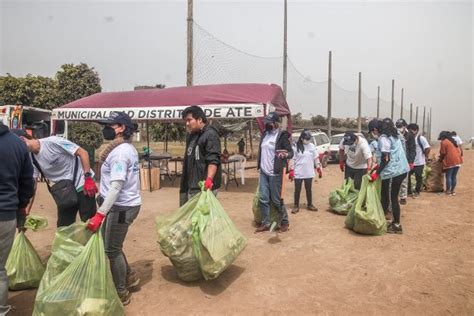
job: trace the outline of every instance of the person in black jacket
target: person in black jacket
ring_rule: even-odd
[[[395,124],[399,132],[402,137],[402,142],[410,168],[410,170],[414,170],[414,163],[416,155],[416,147],[415,138],[413,134],[407,130],[407,122],[401,118]],[[400,190],[400,204],[404,205],[407,203],[408,189],[408,174],[406,178],[402,183]]]
[[[6,315],[9,311],[11,307],[7,305],[8,291],[8,280],[5,267],[6,262],[13,243],[16,227],[22,228],[26,215],[26,207],[34,192],[33,167],[29,157],[26,145],[15,135],[10,132],[7,126],[0,122],[0,150],[2,161],[0,164],[0,315]]]
[[[264,120],[265,126],[265,130],[260,140],[257,169],[260,173],[259,188],[259,192],[260,196],[259,200],[262,214],[262,224],[257,228],[256,232],[262,232],[270,230],[270,203],[273,203],[277,208],[281,218],[280,227],[280,232],[286,232],[289,228],[288,214],[281,195],[282,191],[282,179],[286,166],[287,160],[293,158],[293,150],[289,138],[290,136],[287,131],[284,131],[279,128],[279,117],[277,113],[273,112],[267,115]]]
[[[198,106],[190,106],[185,109],[182,114],[183,121],[185,120],[188,133],[186,141],[186,148],[184,157],[182,177],[180,187],[180,206],[184,204],[194,195],[200,192],[199,181],[205,181],[204,185],[206,189],[211,190],[216,194],[221,185],[222,177],[221,160],[221,146],[218,132],[215,128],[207,124],[207,120],[204,111]]]

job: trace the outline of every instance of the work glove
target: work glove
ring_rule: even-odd
[[[412,170],[414,169],[414,163],[409,163],[409,167],[411,171]]]
[[[25,231],[27,230],[24,227],[26,220],[27,212],[26,208],[21,208],[20,210],[19,208],[16,214],[17,222],[17,226],[18,232]]]
[[[213,183],[213,179],[211,177],[207,177],[206,181],[205,179],[204,187],[208,190],[212,190],[214,184]]]
[[[92,177],[85,177],[85,180],[83,188],[84,194],[90,197],[94,197],[95,195],[98,191],[97,187]]]
[[[293,181],[294,179],[295,173],[294,175],[294,170],[290,170],[289,173],[288,177],[290,181]]]
[[[320,167],[319,166],[316,170],[318,174],[318,178],[322,178],[323,174],[322,173],[322,168]]]
[[[90,218],[87,225],[87,229],[88,229],[92,232],[96,232],[100,226],[103,221],[105,217],[106,216],[102,213],[98,211],[91,219]]]
[[[345,162],[344,161],[340,161],[339,164],[339,165],[341,172],[344,172]]]
[[[368,181],[372,182],[376,181],[378,179],[379,175],[379,174],[375,172],[370,175],[370,180]]]

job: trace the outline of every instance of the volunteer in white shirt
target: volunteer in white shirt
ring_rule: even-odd
[[[418,197],[421,191],[422,185],[422,178],[424,167],[426,163],[426,157],[428,157],[430,152],[430,146],[426,138],[419,133],[419,126],[413,123],[408,125],[409,131],[415,136],[416,150],[416,154],[414,162],[414,168],[409,172],[408,183],[408,192],[414,197]],[[411,175],[415,173],[416,181],[416,185],[415,192],[412,192]]]
[[[354,185],[357,190],[360,189],[362,178],[372,166],[372,151],[366,139],[357,135],[353,132],[346,132],[339,145],[340,168],[344,175],[345,179],[350,178],[354,179]],[[344,162],[344,157],[346,158]]]
[[[463,142],[461,138],[459,137],[455,131],[452,131],[451,134],[452,138],[454,139],[458,146],[461,152],[461,156],[463,156],[463,150],[461,144],[462,146]]]
[[[71,206],[58,206],[58,211],[57,227],[67,226],[75,222],[77,214],[79,213],[80,219],[84,222],[96,214],[95,194],[97,193],[97,187],[93,179],[94,174],[90,167],[89,158],[87,151],[76,144],[62,137],[52,136],[40,139],[36,139],[22,130],[17,129],[12,131],[24,141],[30,153],[34,169],[33,179],[38,179],[40,175],[44,176],[50,186],[62,180],[74,180],[74,185],[77,195],[77,203]],[[34,195],[28,207],[30,210],[34,200]]]
[[[309,131],[304,130],[301,134],[297,142],[293,147],[294,156],[291,162],[292,166],[289,173],[289,178],[291,181],[295,180],[294,208],[291,212],[295,215],[299,210],[299,204],[302,185],[303,181],[305,187],[307,202],[307,209],[311,211],[319,211],[313,204],[312,199],[312,181],[315,176],[315,168],[318,173],[320,179],[322,177],[322,173],[318,150],[314,144],[310,142],[312,136]]]
[[[103,221],[102,230],[104,238],[105,251],[109,259],[113,278],[117,292],[123,304],[128,305],[131,295],[128,289],[138,285],[139,280],[129,266],[123,251],[123,244],[129,228],[138,215],[141,204],[138,154],[135,148],[131,143],[131,139],[137,127],[125,112],[111,112],[109,118],[101,123],[106,124],[103,130],[103,135],[106,140],[113,140],[101,154],[99,159],[102,163],[101,172],[99,206],[97,213],[88,223],[88,229],[94,232],[98,229]]]

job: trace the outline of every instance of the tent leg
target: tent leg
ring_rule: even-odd
[[[149,124],[147,120],[146,125],[147,140],[148,156],[148,166],[149,188],[149,192],[152,192],[152,188],[151,171],[151,153],[149,137]]]

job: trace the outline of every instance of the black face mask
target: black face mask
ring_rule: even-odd
[[[273,130],[275,128],[270,124],[266,124],[265,126],[265,130],[269,132]]]
[[[105,126],[102,131],[104,139],[107,140],[114,140],[116,136],[115,130],[110,126]]]

